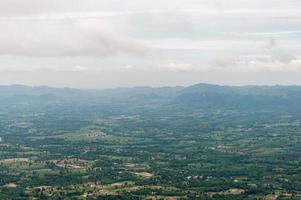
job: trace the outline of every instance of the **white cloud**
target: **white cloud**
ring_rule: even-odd
[[[86,71],[87,69],[88,68],[78,65],[76,66],[71,70],[74,71],[81,72],[82,71]]]
[[[127,70],[131,70],[135,68],[133,65],[125,65],[123,68]]]
[[[177,72],[184,71],[189,71],[194,70],[193,66],[191,64],[185,63],[174,63],[170,62],[170,63],[163,64],[159,64],[159,69],[171,71],[179,71]]]

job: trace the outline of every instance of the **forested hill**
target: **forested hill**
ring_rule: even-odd
[[[83,90],[67,88],[31,87],[20,85],[4,86],[0,86],[0,101],[1,105],[27,105],[31,104],[38,105],[66,104],[90,105],[104,105],[108,107],[118,105],[118,108],[125,109],[136,107],[147,109],[154,109],[163,106],[166,108],[174,108],[190,110],[193,109],[217,109],[254,111],[259,110],[288,112],[292,112],[296,113],[301,111],[301,86],[227,86],[213,85],[201,83],[187,87],[164,87],[158,88],[144,87],[122,88],[99,90]]]
[[[287,111],[300,111],[301,101],[301,86],[248,86],[238,87],[222,86],[202,84],[198,84],[190,87],[185,88],[179,92],[175,99],[179,103],[185,106],[194,108],[201,107],[207,107],[231,109],[254,110],[266,109],[274,111],[280,111],[278,110]]]

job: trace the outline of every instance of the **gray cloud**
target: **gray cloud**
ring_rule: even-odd
[[[106,23],[99,20],[88,19],[86,20],[75,20],[71,21],[67,20],[49,21],[48,20],[36,21],[29,20],[23,21],[0,21],[0,26],[7,28],[0,32],[0,54],[5,55],[47,56],[55,57],[74,56],[105,56],[120,53],[126,53],[140,55],[145,53],[146,49],[143,45],[136,41],[125,36],[119,35],[111,30]]]
[[[277,39],[273,38],[268,41],[266,45],[260,48],[256,47],[256,54],[246,55],[243,54],[239,55],[231,55],[231,53],[222,54],[216,57],[211,63],[213,66],[217,66],[223,68],[229,68],[233,67],[239,69],[239,68],[244,69],[258,70],[262,69],[279,70],[301,70],[300,59],[297,58],[292,52],[285,48],[280,45]]]
[[[296,60],[296,58],[292,53],[285,49],[280,46],[279,45],[277,40],[275,39],[271,39],[267,48],[267,50],[269,53],[273,61],[277,61],[285,64],[290,63],[294,60]]]

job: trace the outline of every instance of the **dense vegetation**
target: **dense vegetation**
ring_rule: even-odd
[[[190,87],[158,88],[128,88],[105,90],[92,90],[60,89],[44,87],[6,86],[0,87],[0,199],[165,199],[301,199],[301,87],[291,86],[255,87],[256,86],[234,87],[199,84]]]

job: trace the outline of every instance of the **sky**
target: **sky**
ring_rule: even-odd
[[[150,0],[23,0],[0,0],[0,85],[7,84],[45,85],[57,87],[100,88],[142,86],[152,86],[157,87],[164,86],[187,85],[201,82],[226,85],[272,85],[276,84],[291,85],[301,85],[301,0],[295,0]]]

